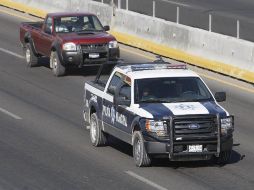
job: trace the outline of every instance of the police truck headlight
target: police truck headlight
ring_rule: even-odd
[[[118,48],[118,42],[116,41],[110,41],[108,45],[110,49],[111,48]]]
[[[224,118],[221,119],[221,134],[226,135],[229,133],[232,133],[234,129],[234,123],[233,118],[231,115],[230,117]]]
[[[147,118],[146,123],[146,130],[149,132],[158,134],[156,135],[159,136],[165,136],[169,135],[167,133],[167,126],[163,121],[159,121],[149,120]]]
[[[76,51],[77,49],[76,45],[77,44],[71,42],[63,44],[63,50],[68,51]]]

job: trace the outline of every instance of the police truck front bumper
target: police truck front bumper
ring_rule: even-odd
[[[173,161],[179,161],[202,160],[209,160],[213,156],[219,157],[220,153],[224,151],[232,150],[233,142],[233,137],[232,132],[228,134],[221,134],[220,120],[220,116],[208,115],[197,115],[193,116],[181,116],[173,117],[166,121],[168,128],[168,137],[161,137],[144,132],[145,146],[148,154],[160,155],[161,154],[168,155],[169,159]],[[199,129],[192,129],[186,128],[186,123],[189,123],[189,121],[194,121],[194,123],[201,123]],[[207,122],[204,125],[204,121]]]
[[[158,155],[168,155],[169,159],[172,161],[186,161],[203,160],[207,160],[211,159],[212,156],[218,156],[217,145],[216,141],[195,141],[181,142],[175,143],[172,148],[171,143],[160,141],[162,142],[154,141],[145,141],[145,146],[148,154],[160,156]],[[233,140],[232,136],[228,136],[230,137],[222,137],[221,140],[220,151],[224,151],[231,150],[233,145]],[[191,145],[197,145],[195,144],[202,145],[202,152],[188,152],[188,146]]]

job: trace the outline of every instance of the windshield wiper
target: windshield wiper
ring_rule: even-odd
[[[204,101],[208,101],[211,99],[181,99],[173,101],[170,103],[186,102],[199,102]]]
[[[159,99],[149,99],[145,100],[139,100],[138,103],[173,103],[188,102],[198,102],[205,101],[209,101],[212,99],[179,99],[175,100]]]
[[[80,30],[76,31],[79,33],[88,32],[102,32],[104,30],[92,29],[82,29],[84,30]]]
[[[165,101],[163,100],[153,99],[149,99],[147,100],[139,100],[138,103],[165,103]]]

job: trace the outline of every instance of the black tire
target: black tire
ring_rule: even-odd
[[[34,53],[30,44],[28,43],[27,43],[24,49],[25,59],[26,57],[26,63],[27,67],[33,67],[38,65],[38,59],[39,59]]]
[[[147,153],[147,152],[144,145],[144,140],[142,135],[140,131],[135,131],[133,134],[133,155],[136,166],[141,167],[145,167],[150,166],[151,162],[151,159]]]
[[[224,164],[228,164],[229,163],[231,158],[232,150],[227,150],[229,151],[224,151],[220,153],[219,157],[217,158],[216,159],[217,164],[224,165]]]
[[[58,56],[57,52],[53,51],[51,53],[50,60],[50,64],[52,68],[53,73],[56,77],[63,76],[64,76],[66,72],[66,68],[62,65]]]
[[[92,145],[96,147],[101,146],[103,146],[107,144],[107,137],[105,133],[101,130],[98,124],[98,120],[97,115],[96,113],[93,113],[90,118],[90,138]]]

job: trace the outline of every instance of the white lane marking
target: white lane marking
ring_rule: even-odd
[[[21,55],[10,51],[2,48],[0,46],[0,51],[1,51],[8,54],[16,57],[22,59],[24,59],[24,56]]]
[[[15,119],[19,120],[23,119],[17,115],[10,112],[0,107],[0,112],[1,112]]]
[[[168,190],[168,189],[161,186],[143,177],[131,171],[126,171],[124,172],[131,176],[149,185],[159,190]]]

